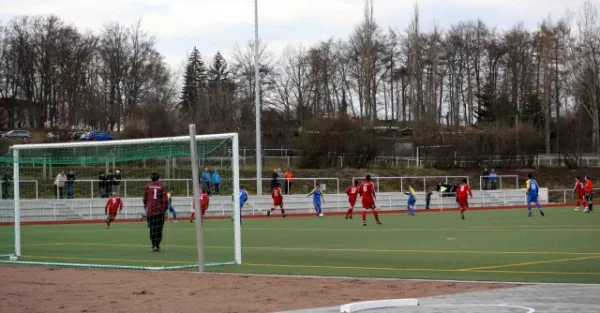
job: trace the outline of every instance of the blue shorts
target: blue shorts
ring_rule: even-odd
[[[537,203],[538,201],[538,195],[528,195],[527,198],[528,204],[531,203]]]
[[[416,200],[409,200],[408,202],[408,206],[414,206],[416,204]]]
[[[316,207],[321,207],[321,202],[313,202],[313,205]]]

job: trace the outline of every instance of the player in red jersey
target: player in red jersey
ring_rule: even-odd
[[[469,195],[472,199],[473,197],[471,187],[467,184],[467,179],[463,179],[462,183],[457,189],[457,201],[459,205],[460,209],[461,219],[465,219],[464,213],[468,207],[468,197]]]
[[[346,193],[348,197],[349,204],[350,206],[344,219],[348,219],[348,218],[352,219],[353,217],[352,216],[355,205],[359,192],[359,183],[358,181],[354,181],[354,185],[347,188]]]
[[[111,196],[108,200],[105,206],[106,224],[106,229],[110,229],[110,224],[115,220],[117,213],[121,212],[123,208],[123,203],[121,199],[117,194],[116,192],[113,192]]]
[[[209,206],[210,199],[209,195],[201,190],[200,200],[201,216],[203,218]],[[191,211],[190,222],[192,224],[195,219],[195,215],[196,209],[195,202],[193,202],[193,206]]]
[[[367,209],[371,209],[378,225],[382,224],[379,219],[376,209],[375,201],[376,197],[373,183],[371,181],[371,175],[366,175],[365,181],[360,185],[359,189],[359,193],[361,196],[363,208],[362,212],[362,216],[363,226],[366,226],[366,217]]]
[[[269,210],[267,212],[267,216],[270,216],[273,211],[279,206],[281,210],[282,216],[284,219],[286,216],[284,209],[282,191],[280,187],[280,183],[276,183],[271,195],[273,199],[273,207]]]
[[[584,212],[589,213],[593,212],[593,183],[590,177],[586,175],[585,178],[586,181],[585,186],[585,199],[584,204],[585,208]]]
[[[165,217],[165,213],[168,209],[168,193],[164,185],[158,181],[159,177],[158,173],[151,173],[151,183],[147,184],[144,188],[143,203],[146,210],[146,214],[150,231],[150,239],[152,243],[152,251],[160,251],[160,243],[162,240],[163,230]]]
[[[578,211],[580,205],[584,205],[585,201],[585,193],[584,184],[580,177],[578,175],[575,179],[575,184],[574,191],[572,191],[576,194],[577,204],[575,211]]]

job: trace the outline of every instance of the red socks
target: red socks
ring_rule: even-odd
[[[378,215],[378,212],[374,210],[373,209],[373,214],[377,223],[380,223]]]
[[[362,221],[365,222],[366,222],[366,211],[362,211]]]
[[[272,213],[275,209],[276,208],[271,208],[270,210]]]
[[[351,208],[349,209],[348,210],[346,214],[346,216],[351,216],[353,212],[353,209]]]
[[[462,213],[463,213],[467,210],[465,208],[461,208],[460,211]]]

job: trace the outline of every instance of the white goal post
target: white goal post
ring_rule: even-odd
[[[14,253],[9,255],[8,260],[0,258],[0,263],[75,267],[162,270],[197,267],[201,271],[207,266],[242,264],[240,207],[239,196],[240,191],[239,160],[239,141],[237,133],[231,133],[204,135],[195,135],[195,125],[190,125],[190,135],[173,137],[106,141],[58,143],[46,144],[21,144],[10,147],[8,156],[4,159],[3,164],[10,166],[8,157],[12,157],[12,187],[14,195],[12,199],[4,200],[4,206],[10,205],[14,206],[14,214],[12,223],[14,228]],[[68,262],[53,262],[39,261],[29,257],[23,253],[22,233],[23,229],[23,204],[32,205],[34,199],[26,199],[22,198],[21,181],[22,173],[21,169],[26,159],[36,157],[47,151],[59,155],[64,151],[72,151],[69,157],[75,160],[79,160],[85,152],[93,152],[95,158],[104,157],[102,153],[106,152],[106,169],[112,157],[114,162],[115,154],[130,149],[130,154],[139,153],[138,157],[129,155],[123,157],[124,162],[137,161],[152,158],[155,154],[157,159],[165,157],[155,147],[167,147],[176,153],[179,160],[188,160],[191,168],[185,168],[185,179],[193,180],[194,195],[192,200],[199,209],[200,182],[201,178],[198,168],[202,158],[209,158],[211,153],[215,153],[213,147],[218,146],[219,151],[229,151],[220,158],[228,158],[227,162],[231,167],[226,167],[228,182],[228,195],[221,196],[223,205],[230,205],[231,215],[231,220],[227,219],[232,225],[232,260],[221,260],[212,263],[205,258],[205,252],[203,232],[203,226],[200,218],[201,214],[197,214],[196,233],[197,264],[183,264],[165,263],[160,266],[113,264],[103,264]],[[49,196],[48,200],[34,200],[47,202],[60,200],[64,203],[74,203],[74,199],[53,199]],[[211,142],[211,147],[203,147],[203,142]],[[104,169],[104,165],[97,165],[96,168]],[[46,163],[44,163],[44,174],[46,170]],[[136,203],[141,201],[136,197]],[[99,199],[90,199],[91,202]]]

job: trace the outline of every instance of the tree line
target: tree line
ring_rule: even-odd
[[[600,153],[600,19],[597,6],[588,0],[558,19],[546,18],[534,29],[527,29],[522,23],[501,31],[481,20],[459,22],[444,29],[440,27],[424,28],[416,6],[410,24],[400,28],[380,26],[375,19],[373,0],[366,0],[363,18],[346,38],[333,38],[308,46],[288,46],[278,58],[263,41],[259,45],[261,110],[275,112],[284,125],[264,124],[265,144],[304,149],[314,141],[323,142],[320,155],[354,155],[361,160],[360,147],[328,149],[328,134],[349,132],[358,137],[370,135],[367,128],[385,121],[412,129],[415,144],[422,146],[449,146],[470,155],[471,161],[482,162],[483,156],[500,155],[515,159],[535,153],[562,153],[567,158],[577,158],[583,153]],[[24,16],[4,23],[0,29],[0,125],[4,128],[17,127],[52,128],[90,127],[124,131],[130,136],[158,136],[182,133],[187,122],[195,122],[202,133],[237,131],[248,139],[243,141],[252,147],[254,126],[254,47],[252,42],[236,47],[228,58],[220,53],[206,58],[194,47],[188,58],[181,86],[176,83],[180,75],[167,66],[155,46],[155,37],[143,31],[140,22],[130,26],[111,23],[97,33],[83,32],[54,16],[30,17]],[[367,160],[386,147],[370,146]],[[447,155],[446,149],[431,149],[431,154]],[[293,129],[322,131],[305,135]]]

